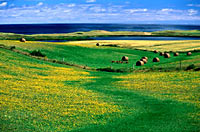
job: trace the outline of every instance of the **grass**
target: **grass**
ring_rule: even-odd
[[[163,70],[172,69],[176,69],[180,67],[180,60],[182,63],[182,68],[185,69],[191,64],[191,60],[198,68],[200,65],[199,57],[200,53],[195,51],[191,56],[187,56],[184,51],[199,49],[199,41],[194,41],[190,40],[186,41],[131,41],[98,41],[102,44],[106,45],[115,44],[121,47],[103,46],[96,46],[97,41],[81,41],[56,43],[46,42],[38,42],[30,41],[23,43],[18,41],[6,40],[1,40],[0,43],[9,46],[16,46],[16,48],[26,52],[31,52],[35,50],[40,50],[44,54],[50,59],[55,59],[61,61],[65,61],[69,63],[83,66],[87,66],[96,69],[112,69],[116,72],[119,68],[122,71],[128,71],[133,70],[133,64],[135,70],[148,68],[155,69],[165,69]],[[167,51],[171,48],[175,51],[179,50],[184,53],[180,53],[180,56],[174,57],[172,52],[170,54],[172,58],[166,59],[158,54],[151,52],[151,50],[157,49],[160,51]],[[149,62],[142,67],[135,67],[135,63],[144,56],[146,56],[149,58]],[[113,63],[110,61],[119,61],[124,56],[129,56],[129,62],[127,65],[126,63],[122,64]],[[161,61],[158,63],[153,63],[152,61],[154,57],[159,57]],[[127,47],[125,46],[130,44],[135,45],[131,47],[129,46]],[[150,51],[138,50],[139,49],[145,49]],[[198,47],[192,48],[190,47],[195,45]],[[158,45],[159,44],[161,49],[158,49]],[[168,48],[166,43],[169,43]],[[137,45],[137,49],[135,47],[133,47]],[[179,49],[176,47],[180,47]]]
[[[0,49],[1,60],[0,61],[0,81],[3,82],[0,86],[0,102],[1,106],[0,117],[1,131],[88,131],[160,131],[170,132],[193,131],[199,131],[199,90],[199,72],[177,72],[131,73],[133,74],[111,73],[86,71],[70,67],[45,62],[18,54],[8,50]]]
[[[150,62],[142,67],[135,67],[142,72],[122,73],[91,71],[67,66],[40,60],[27,56],[22,55],[12,51],[0,48],[0,131],[76,131],[91,132],[95,131],[99,132],[122,131],[130,132],[135,131],[160,132],[166,132],[199,131],[200,122],[199,118],[200,114],[199,90],[200,86],[200,72],[191,70],[187,71],[178,71],[174,70],[170,71],[171,68],[179,68],[181,59],[182,68],[186,68],[193,63],[198,68],[200,65],[200,52],[193,52],[192,56],[186,56],[185,51],[192,50],[199,48],[198,41],[100,41],[100,44],[108,45],[113,44],[120,47],[104,46],[96,46],[97,41],[81,41],[57,43],[39,42],[29,41],[25,43],[11,40],[1,40],[0,43],[9,46],[16,46],[16,49],[27,52],[39,50],[51,59],[64,60],[64,61],[81,65],[86,65],[95,68],[111,67],[114,69],[125,69],[132,68],[136,61],[143,56],[148,56],[150,61],[154,57],[160,57],[161,63],[156,63]],[[177,57],[173,57],[166,59],[151,51],[158,48],[159,47],[161,52],[171,48],[175,51],[179,50],[183,52]],[[110,60],[119,60],[124,55],[128,56],[131,61],[127,64],[112,64]],[[154,72],[143,72],[146,69],[154,69]],[[158,72],[162,68],[171,72]],[[149,50],[149,51],[141,50],[137,48]],[[191,44],[194,44],[192,49]],[[179,43],[180,47],[176,45]]]
[[[180,30],[166,31],[148,32],[144,32],[126,31],[113,31],[113,32],[101,30],[93,30],[95,31],[83,32],[64,33],[56,34],[37,34],[27,35],[23,34],[7,33],[0,33],[0,40],[18,40],[23,37],[30,41],[41,40],[87,40],[91,38],[89,37],[101,37],[118,36],[157,36],[164,36],[171,37],[169,36],[178,37],[200,37],[200,31],[198,30]]]
[[[157,31],[152,33],[153,35],[158,36],[169,36],[174,37],[178,36],[185,37],[192,37],[190,36],[195,37],[199,37],[200,33],[200,30],[167,30],[165,31]]]
[[[52,64],[46,63],[26,57],[10,52],[1,49],[1,62],[0,79],[2,83],[0,87],[1,120],[0,122],[2,131],[53,131],[57,131],[65,129],[70,130],[74,128],[97,122],[100,115],[107,115],[108,119],[113,113],[120,114],[120,107],[116,106],[111,102],[104,102],[104,95],[95,93],[90,90],[85,90],[83,86],[86,83],[92,81],[91,78],[95,78],[88,72],[84,71],[59,65]],[[102,124],[105,122],[105,118],[101,121],[97,123]],[[15,57],[14,59],[13,54]]]
[[[151,35],[151,33],[143,32],[138,32],[120,31],[112,32],[101,30],[93,30],[95,31],[83,32],[78,32],[58,34],[37,34],[27,35],[23,34],[7,33],[0,33],[0,39],[3,40],[18,40],[23,37],[30,41],[41,40],[87,40],[91,38],[89,37],[95,37],[99,36],[103,37],[112,36],[128,36],[143,35],[141,36],[147,35]]]
[[[65,44],[80,46],[94,47],[98,42],[101,45],[113,47],[118,47],[131,49],[135,49],[152,51],[156,50],[161,51],[165,51],[170,52],[168,51],[180,52],[178,51],[183,52],[193,50],[198,50],[200,49],[199,42],[200,44],[200,40],[174,40],[164,40],[166,41],[160,40],[147,40],[149,41],[143,40],[95,40],[91,41],[82,41],[68,42]]]

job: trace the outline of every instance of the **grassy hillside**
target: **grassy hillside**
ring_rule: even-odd
[[[152,35],[159,36],[172,36],[170,37],[180,36],[185,37],[183,36],[188,37],[192,37],[190,36],[195,37],[199,37],[200,35],[200,30],[167,30],[165,31],[157,31],[152,33]]]
[[[181,61],[183,70],[190,65],[195,64],[198,68],[200,65],[200,52],[193,52],[192,56],[187,56],[185,51],[196,50],[200,49],[199,40],[194,41],[190,40],[186,41],[85,41],[65,42],[61,43],[41,42],[27,41],[29,42],[24,43],[17,41],[5,40],[1,40],[0,43],[9,46],[14,46],[18,49],[29,53],[35,50],[39,50],[43,53],[50,59],[54,59],[59,61],[63,61],[67,62],[71,64],[75,64],[83,66],[87,66],[95,69],[102,68],[108,68],[125,70],[133,70],[133,64],[135,70],[139,69],[148,68],[154,68],[158,69],[161,68],[167,70],[172,69],[176,69],[180,67],[179,63]],[[172,58],[165,58],[158,53],[156,54],[152,52],[154,50],[162,51],[167,51],[171,50],[175,52],[177,51],[181,51],[180,56],[174,57],[172,51],[170,54]],[[138,60],[140,60],[142,56],[147,56],[149,59],[148,63],[141,67],[136,67],[135,65]],[[119,61],[124,56],[129,56],[129,63],[117,64],[119,63],[112,63],[112,61]],[[160,62],[156,63],[152,62],[154,57],[160,57]],[[96,42],[100,42],[100,46],[96,46]]]
[[[45,62],[7,50],[0,48],[0,83],[0,131],[15,131],[19,132],[24,131],[92,131],[118,131],[120,132],[125,131],[130,132],[134,131],[161,132],[166,132],[199,131],[199,126],[200,122],[199,117],[200,101],[199,103],[200,72],[169,72],[125,73],[112,73],[88,71],[62,65]],[[51,44],[43,45],[41,43],[40,47],[44,46],[50,50],[57,50],[59,46],[65,47],[62,45],[55,45]],[[133,52],[128,50],[114,48],[115,52],[124,51],[122,53]],[[107,52],[113,48],[102,49],[102,53]],[[17,47],[22,48],[27,49],[27,47]],[[85,51],[89,52],[89,48]],[[80,48],[87,48],[85,47],[77,47]]]
[[[8,51],[0,49],[1,60],[0,61],[0,79],[1,83],[0,88],[0,102],[1,106],[0,117],[1,131],[59,131],[70,130],[98,122],[100,125],[106,123],[106,118],[112,118],[112,116],[118,116],[121,111],[119,106],[117,106],[111,101],[107,102],[103,99],[105,95],[96,93],[91,90],[85,90],[84,84],[88,83],[93,81],[94,76],[91,76],[89,72],[69,67],[64,67],[60,65],[47,63]],[[99,121],[99,116],[105,116],[105,118]]]
[[[84,40],[91,39],[88,37],[93,37],[100,36],[104,37],[109,36],[138,36],[138,35],[142,36],[151,35],[151,33],[145,32],[139,32],[121,31],[112,32],[101,30],[93,30],[95,31],[83,32],[75,32],[71,33],[55,34],[37,34],[27,35],[23,34],[7,33],[0,33],[0,40],[18,40],[23,37],[30,41],[37,40]]]
[[[87,40],[91,38],[89,37],[100,37],[119,36],[156,36],[154,37],[159,36],[178,37],[200,37],[200,31],[198,30],[179,30],[165,31],[149,32],[145,32],[127,31],[113,31],[113,32],[101,30],[93,30],[95,31],[83,32],[64,33],[56,34],[37,34],[27,35],[23,34],[7,33],[0,33],[0,40],[18,40],[23,37],[30,41],[39,40]]]

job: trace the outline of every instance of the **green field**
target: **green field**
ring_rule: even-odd
[[[28,41],[24,43],[14,40],[0,40],[0,44],[7,47],[12,46],[17,47],[13,51],[5,48],[0,48],[0,131],[82,131],[86,132],[91,131],[108,131],[131,132],[135,131],[154,132],[196,132],[200,131],[200,90],[200,71],[198,71],[200,64],[200,40],[177,41],[78,41],[58,43]],[[46,55],[45,60],[40,60],[20,53],[30,53],[35,50],[39,50]],[[68,63],[89,67],[94,70],[88,70],[70,66],[50,62],[51,59],[58,61],[64,61]],[[136,61],[146,55],[149,59],[148,63],[140,67],[135,66]],[[111,63],[111,61],[121,60],[122,56],[129,56],[129,64],[121,64]],[[162,51],[170,51],[171,58],[165,58],[157,53],[153,53],[154,50]],[[111,72],[95,71],[100,68],[120,69],[127,72]],[[152,63],[153,57],[160,57],[160,63]],[[180,56],[174,57],[173,52],[180,52]],[[191,56],[186,55],[187,51],[193,51]],[[192,69],[186,70],[191,64],[195,65]],[[100,42],[100,46],[96,46],[96,42]],[[180,68],[180,60],[182,68]]]
[[[21,51],[30,53],[30,52],[35,50],[39,50],[43,53],[50,59],[54,59],[59,61],[63,61],[67,62],[71,64],[76,64],[82,66],[86,66],[90,67],[94,69],[105,68],[119,69],[123,71],[132,70],[134,65],[134,70],[146,68],[146,69],[155,68],[161,68],[165,70],[170,69],[175,69],[180,67],[179,64],[182,60],[182,66],[184,69],[191,64],[196,64],[194,65],[200,66],[200,52],[193,52],[192,56],[186,56],[187,51],[200,50],[200,40],[176,41],[127,41],[123,40],[119,41],[84,41],[62,42],[63,43],[57,42],[40,42],[28,41],[24,43],[18,41],[10,40],[0,40],[0,44],[3,44],[7,46],[14,46]],[[136,67],[135,64],[142,57],[146,55],[149,59],[148,63],[141,67]],[[170,52],[171,57],[167,59],[157,53],[156,55],[153,51],[156,50],[163,52],[165,51]],[[112,61],[119,61],[124,56],[129,56],[129,62],[127,65],[126,63],[120,64],[116,63],[112,63]],[[160,57],[160,62],[156,63],[152,62],[154,57]],[[172,52],[180,52],[180,56],[174,57]],[[96,46],[96,42],[100,42],[100,46]],[[188,62],[192,60],[192,63]]]
[[[30,41],[41,40],[85,40],[92,39],[89,37],[107,37],[114,36],[112,37],[121,36],[144,36],[149,37],[147,36],[159,37],[163,36],[168,37],[200,37],[200,31],[198,30],[175,30],[150,32],[144,32],[126,31],[112,31],[97,30],[93,30],[95,31],[83,32],[64,33],[56,34],[35,34],[27,35],[23,34],[7,33],[0,32],[0,40],[18,40],[23,37]]]

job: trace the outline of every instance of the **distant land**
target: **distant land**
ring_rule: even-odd
[[[143,38],[141,40],[145,40],[145,37],[154,37],[154,40],[196,40],[196,39],[199,40],[200,38],[200,30],[169,30],[163,31],[147,32],[127,31],[112,31],[98,30],[94,30],[92,31],[84,32],[78,31],[80,32],[65,33],[45,34],[30,34],[32,35],[26,34],[6,33],[0,33],[0,40],[21,40],[19,39],[24,38],[28,41],[47,41],[51,40],[55,41],[62,40],[68,41],[77,40],[108,40],[107,38],[111,39],[112,40],[139,40],[141,39],[134,38],[134,36],[138,37],[138,36]],[[174,39],[169,39],[166,37],[174,37]],[[155,39],[159,37],[165,37],[163,38]],[[124,38],[125,37],[130,37],[130,39]]]

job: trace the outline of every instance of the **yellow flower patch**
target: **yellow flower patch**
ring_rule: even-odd
[[[1,50],[6,56],[2,56],[0,62],[1,66],[0,73],[0,94],[1,92],[0,101],[0,107],[3,112],[0,114],[8,116],[12,114],[16,114],[15,118],[20,121],[23,121],[19,115],[17,115],[25,111],[28,119],[36,119],[40,121],[33,121],[33,125],[41,131],[40,127],[47,123],[46,120],[50,123],[55,125],[54,127],[58,129],[62,128],[67,130],[71,130],[76,127],[85,125],[90,124],[104,124],[107,122],[106,118],[100,119],[99,120],[98,116],[102,116],[106,114],[119,113],[121,112],[120,107],[114,104],[114,102],[107,102],[103,100],[104,96],[103,94],[96,93],[90,90],[83,89],[84,84],[91,82],[94,77],[90,76],[89,72],[84,71],[79,69],[67,67],[62,67],[39,63],[38,65],[36,62],[31,61],[31,58],[26,57],[12,56],[12,52],[6,53],[6,51]],[[60,121],[67,125],[56,126],[56,122]],[[6,61],[9,55],[9,61]],[[39,126],[38,122],[42,122]]]
[[[116,84],[123,86],[122,88],[135,91],[141,92],[141,93],[146,95],[151,96],[158,98],[167,98],[174,99],[178,101],[192,103],[200,107],[200,103],[199,99],[200,95],[199,91],[200,85],[200,72],[155,72],[153,73],[135,73],[124,76],[118,77],[122,79],[123,80],[119,82]]]

